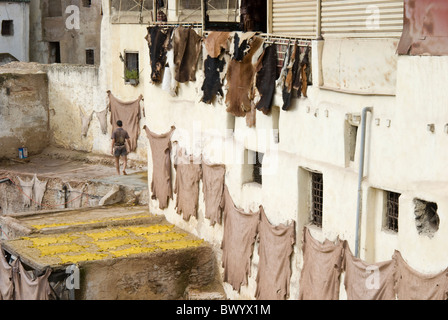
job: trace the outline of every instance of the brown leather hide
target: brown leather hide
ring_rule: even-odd
[[[173,43],[175,71],[175,77],[176,81],[183,83],[196,80],[196,71],[200,53],[201,53],[202,37],[197,34],[192,28],[185,28],[180,26],[174,30]]]
[[[222,51],[229,51],[229,42],[230,32],[221,32],[213,31],[208,34],[208,35],[204,40],[205,49],[206,49],[208,56],[213,57],[211,58],[216,58],[221,55]]]
[[[241,61],[239,61],[232,59],[229,65],[226,77],[227,81],[227,90],[226,98],[227,112],[239,117],[244,116],[251,110],[251,105],[254,94],[254,87],[256,67],[252,60],[254,56],[263,43],[263,39],[259,37],[255,36],[251,38],[250,49]]]
[[[171,142],[171,136],[176,128],[172,126],[169,132],[162,134],[157,134],[153,132],[145,125],[143,128],[146,132],[150,145],[152,156],[153,166],[153,170],[151,186],[151,193],[152,191],[151,199],[159,201],[159,208],[163,210],[168,207],[169,198],[173,199],[171,164],[171,151],[172,147]]]
[[[112,126],[112,132],[118,127],[116,123],[120,119],[123,123],[123,127],[128,133],[130,137],[129,144],[130,142],[130,152],[134,152],[137,147],[137,142],[140,132],[139,122],[141,118],[140,107],[140,102],[143,98],[142,94],[135,101],[122,101],[118,99],[109,91],[107,91],[109,99],[109,103],[108,108],[111,114],[110,122]]]

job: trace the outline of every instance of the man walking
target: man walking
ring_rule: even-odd
[[[128,150],[130,150],[130,144],[129,140],[130,138],[128,132],[122,128],[122,121],[118,119],[117,124],[118,128],[114,130],[111,137],[112,141],[111,152],[113,156],[114,154],[115,159],[115,163],[118,175],[120,175],[120,165],[119,161],[121,156],[123,156],[123,175],[127,175],[126,171]]]

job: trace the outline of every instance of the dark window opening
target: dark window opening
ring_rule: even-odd
[[[398,222],[399,204],[399,200],[400,194],[392,192],[387,192],[386,195],[386,228],[391,231],[398,232]]]
[[[61,63],[60,47],[60,43],[58,42],[50,42],[49,45],[49,63]]]
[[[4,20],[2,21],[1,30],[1,35],[4,36],[11,36],[14,34],[13,25],[13,20]]]
[[[255,163],[253,166],[253,182],[255,182],[261,184],[262,184],[262,163],[264,154],[262,153],[256,152],[255,155]]]
[[[61,17],[62,15],[62,5],[61,0],[49,0],[48,5],[48,17]]]
[[[311,214],[312,224],[322,228],[323,208],[323,175],[320,173],[316,173],[312,172],[311,175]]]
[[[439,216],[437,212],[439,206],[435,203],[426,201],[418,199],[414,199],[415,211],[414,210],[415,216],[415,220],[418,233],[432,237],[437,230],[439,229],[439,225],[440,221]]]
[[[94,50],[92,49],[86,49],[86,64],[93,65],[94,65]]]
[[[245,32],[252,31],[256,31],[264,33],[268,32],[267,31],[267,4],[266,0],[241,0],[240,13],[241,13],[240,22],[240,29]]]

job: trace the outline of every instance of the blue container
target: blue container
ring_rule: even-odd
[[[21,148],[17,149],[19,150],[19,157],[20,159],[24,159],[28,157],[28,155],[27,148]]]

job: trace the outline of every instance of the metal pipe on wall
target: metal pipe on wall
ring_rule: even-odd
[[[372,112],[373,108],[371,107],[366,107],[362,110],[361,127],[361,134],[360,157],[358,178],[358,186],[357,207],[356,224],[355,247],[355,256],[359,259],[359,233],[361,216],[362,194],[362,182],[364,171],[365,147],[365,142],[366,122],[367,112]]]
[[[316,39],[318,40],[322,40],[321,27],[321,8],[322,8],[321,4],[322,0],[317,0],[316,16]]]

